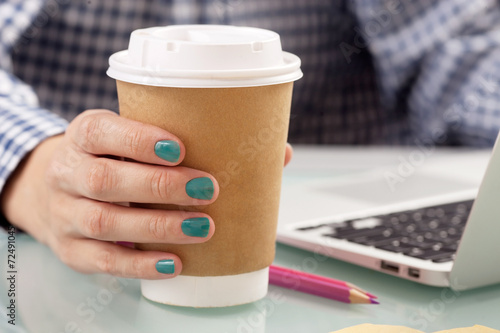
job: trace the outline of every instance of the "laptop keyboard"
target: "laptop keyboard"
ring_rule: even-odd
[[[303,231],[327,227],[331,229],[322,236],[344,240],[410,256],[439,263],[453,260],[474,200],[460,202],[435,206],[360,219],[350,220],[339,223],[324,224],[297,229]]]

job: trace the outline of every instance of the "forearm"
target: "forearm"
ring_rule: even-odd
[[[27,214],[34,211],[32,205],[26,204],[22,207],[16,205],[17,209],[9,209],[9,212],[6,211],[5,200],[13,194],[4,193],[8,190],[6,184],[9,183],[10,193],[15,187],[17,194],[21,191],[28,192],[33,189],[34,184],[24,182],[22,186],[17,186],[17,178],[22,174],[30,159],[28,155],[35,147],[41,146],[41,142],[54,135],[64,132],[66,126],[66,121],[42,109],[24,104],[16,103],[7,97],[0,97],[0,204],[0,220],[1,226],[5,228],[9,222],[26,230],[26,226],[20,226],[27,218],[21,219],[13,213],[18,210],[17,214]],[[16,194],[16,198],[21,197]],[[23,202],[18,200],[15,202]]]

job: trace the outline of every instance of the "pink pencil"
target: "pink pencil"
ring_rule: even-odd
[[[270,265],[270,272],[277,273],[278,271],[284,274],[294,275],[298,275],[311,278],[312,279],[316,279],[331,283],[336,284],[355,289],[365,294],[371,298],[378,298],[374,295],[353,284],[348,282],[327,277],[313,274],[301,271],[291,269],[273,265]]]
[[[347,282],[290,269],[271,265],[269,273],[269,280],[270,284],[311,294],[347,303],[355,303],[378,304],[373,295],[365,292]]]

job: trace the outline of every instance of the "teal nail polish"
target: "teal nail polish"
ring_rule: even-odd
[[[161,141],[158,141],[155,145],[154,150],[156,155],[161,158],[167,161],[174,163],[178,161],[180,156],[180,147],[178,143],[178,142],[170,140],[165,140]]]
[[[208,233],[209,233],[210,223],[209,219],[205,217],[197,217],[193,218],[185,219],[182,223],[181,227],[184,234],[188,236],[197,237],[203,237],[201,238],[207,237]]]
[[[167,260],[161,260],[156,263],[156,269],[159,273],[168,274],[173,274],[175,271],[175,265],[173,260],[169,259]]]
[[[212,199],[214,192],[214,185],[211,179],[207,177],[201,177],[199,178],[195,178],[189,181],[186,185],[186,193],[191,197],[197,199],[209,200]]]

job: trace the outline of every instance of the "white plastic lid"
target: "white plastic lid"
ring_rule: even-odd
[[[173,25],[175,26],[156,27],[132,31],[128,49],[114,54],[109,59],[110,66],[107,73],[112,78],[131,83],[155,86],[206,88],[244,87],[278,84],[297,80],[302,77],[299,57],[282,51],[279,34],[271,31],[257,28],[214,25]]]
[[[172,279],[160,280],[141,280],[141,289],[143,296],[155,302],[172,305],[194,307],[223,307],[244,304],[256,301],[266,296],[268,290],[269,272],[269,268],[265,268],[260,270],[243,274],[222,276],[210,276],[204,277],[180,275]]]

